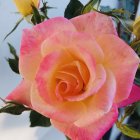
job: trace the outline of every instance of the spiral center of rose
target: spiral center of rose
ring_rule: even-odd
[[[86,65],[82,62],[77,60],[62,66],[61,67],[58,71],[56,75],[56,81],[57,83],[55,93],[56,93],[56,97],[60,100],[67,100],[68,97],[75,96],[84,93],[85,89],[86,91],[86,86],[89,80],[90,75]]]

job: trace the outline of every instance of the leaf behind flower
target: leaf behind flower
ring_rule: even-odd
[[[66,8],[64,13],[64,17],[70,19],[79,15],[81,15],[81,12],[84,6],[79,0],[70,0],[70,1]]]
[[[31,111],[30,116],[30,127],[34,127],[38,126],[47,127],[51,126],[50,119],[42,115],[35,111]]]

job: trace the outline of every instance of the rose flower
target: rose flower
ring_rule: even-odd
[[[96,12],[92,12],[87,14],[76,17],[70,20],[60,17],[53,18],[35,26],[31,29],[25,29],[23,32],[21,44],[19,63],[19,69],[23,79],[19,86],[6,98],[9,100],[13,100],[19,103],[26,105],[45,116],[50,118],[53,125],[73,140],[100,140],[105,133],[115,122],[118,116],[118,108],[140,99],[135,97],[135,91],[137,94],[138,87],[132,88],[135,75],[139,63],[139,59],[135,52],[123,41],[118,37],[111,18],[105,15]],[[133,92],[132,100],[128,97]]]
[[[20,13],[24,16],[28,16],[28,15],[32,14],[33,11],[32,6],[32,5],[37,8],[38,8],[39,4],[39,0],[13,0]]]

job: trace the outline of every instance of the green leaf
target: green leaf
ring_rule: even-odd
[[[31,111],[30,116],[30,124],[31,122],[30,127],[34,127],[38,126],[47,127],[51,126],[50,119],[42,115],[35,111]]]
[[[139,66],[136,73],[135,77],[134,82],[136,85],[140,86],[140,64]],[[139,49],[140,47],[136,45],[137,46],[133,46],[133,48],[140,57],[140,50]]]
[[[18,61],[19,60],[8,58],[7,61],[9,65],[13,72],[17,73],[18,74],[19,74]]]
[[[18,74],[19,74],[19,66],[18,68],[19,63],[19,59],[16,53],[16,51],[14,47],[9,43],[8,44],[10,52],[13,56],[15,58],[8,58],[7,61],[8,62],[10,67],[12,70],[13,71]]]
[[[124,28],[127,33],[131,34],[133,29],[132,26],[133,21],[130,19],[131,13],[129,11],[122,9],[112,9],[109,7],[103,7],[102,6],[101,11],[97,11],[99,12],[106,15],[111,16],[117,20]]]
[[[21,17],[23,18],[19,19],[13,29],[5,36],[4,40],[16,30],[16,29],[23,20],[25,18]]]
[[[52,7],[48,6],[48,2],[44,1],[42,1],[42,8],[41,6],[40,10],[43,14],[46,19],[49,19],[48,14],[48,9],[52,9],[56,7]]]
[[[130,20],[126,20],[116,16],[115,15],[116,19],[118,19],[118,20],[126,30],[127,32],[131,34],[133,29],[132,28],[131,24],[132,25],[131,23],[133,22]]]
[[[5,100],[6,104],[6,105],[0,109],[0,113],[6,113],[14,115],[18,115],[22,114],[22,112],[30,110],[31,109],[27,108],[24,106],[15,102],[6,102]]]
[[[16,51],[14,47],[14,46],[9,43],[8,44],[10,52],[14,57],[14,58],[18,58],[17,53],[16,55]]]
[[[34,24],[38,24],[42,22],[41,16],[38,10],[35,6],[32,5],[33,13],[33,20],[32,20]]]
[[[82,11],[83,14],[88,13],[92,10],[93,10],[93,8],[98,9],[99,5],[100,4],[101,0],[91,0],[84,7]],[[97,5],[97,6],[96,5]],[[96,7],[95,7],[96,6]]]
[[[140,117],[140,101],[136,103],[136,111],[139,117]]]
[[[135,84],[140,86],[140,79],[135,77],[134,84],[135,82]]]
[[[136,106],[136,104],[132,104],[134,105],[128,106],[125,108],[125,117],[132,115],[134,113]]]
[[[125,135],[132,138],[139,139],[140,137],[140,131],[137,130],[133,128],[129,125],[127,124],[123,124],[123,120],[124,121],[127,116],[128,118],[128,116],[133,114],[136,108],[137,103],[136,103],[132,104],[132,105],[125,108],[125,112],[124,116],[121,117],[120,122],[119,119],[116,123],[117,128]]]
[[[84,6],[83,5],[79,0],[70,0],[70,1],[66,8],[64,13],[64,17],[70,19],[77,16],[81,15],[82,10]]]
[[[72,140],[70,138],[66,136],[66,139],[68,140]]]
[[[121,124],[118,122],[116,123],[117,129],[118,127],[120,131],[125,135],[132,138],[136,139],[140,139],[140,131],[137,130],[126,124]]]

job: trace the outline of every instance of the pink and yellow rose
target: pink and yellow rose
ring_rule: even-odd
[[[45,116],[50,118],[53,125],[73,140],[100,140],[104,134],[115,122],[118,116],[118,107],[126,105],[140,99],[140,95],[137,99],[135,95],[139,89],[136,85],[133,91],[132,101],[129,97],[133,84],[134,77],[139,63],[139,59],[135,52],[123,41],[118,37],[111,18],[102,14],[96,12],[92,12],[87,14],[76,17],[70,20],[61,17],[53,18],[35,26],[31,29],[25,29],[23,32],[21,44],[19,63],[20,74],[24,77],[19,86],[7,97],[7,99],[16,101],[30,107]]]

